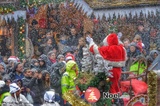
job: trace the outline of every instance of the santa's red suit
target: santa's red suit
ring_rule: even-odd
[[[92,40],[88,43],[90,43],[90,51],[94,54],[100,54],[108,64],[108,65],[113,67],[113,69],[109,71],[113,73],[112,76],[114,77],[110,77],[110,81],[112,82],[110,90],[110,93],[118,93],[120,92],[118,82],[120,78],[121,74],[121,68],[126,65],[125,64],[127,58],[126,56],[126,52],[125,48],[124,48],[122,43],[118,40],[117,34],[114,33],[110,34],[103,40],[103,46],[99,47],[92,41],[94,40]]]

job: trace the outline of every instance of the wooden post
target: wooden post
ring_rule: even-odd
[[[9,29],[11,30],[10,34],[11,32],[11,55],[14,56],[15,55],[14,46],[15,48],[14,43],[14,39],[13,28]]]

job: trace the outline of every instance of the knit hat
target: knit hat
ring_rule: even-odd
[[[60,54],[57,56],[57,59],[64,58],[64,55]]]
[[[133,42],[129,44],[129,46],[133,46],[137,48],[137,44]]]
[[[0,80],[0,88],[2,88],[5,84],[6,83],[2,80]]]
[[[13,94],[11,93],[15,93],[20,90],[20,87],[15,83],[13,83],[9,85],[10,89],[10,93]]]
[[[20,62],[20,59],[18,57],[14,56],[10,56],[8,59],[8,61]]]
[[[44,100],[45,102],[49,102],[50,103],[55,102],[55,92],[53,91],[46,91],[46,93],[44,95]]]

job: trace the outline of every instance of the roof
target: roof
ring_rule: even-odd
[[[145,6],[157,5],[160,4],[160,1],[158,0],[126,0],[128,1],[124,0],[84,0],[91,8],[96,9],[104,9],[108,8],[106,9],[112,8],[110,9],[115,8],[119,8],[130,7]]]
[[[141,13],[142,13],[147,16],[149,16],[150,13],[153,13],[155,15],[157,11],[160,11],[160,1],[158,0],[125,0],[70,0],[73,1],[75,6],[85,14],[89,17],[91,17],[93,13],[93,15],[98,19],[99,17],[100,21],[104,15],[106,18],[106,19],[110,18],[112,19],[114,15],[117,19],[120,16],[125,16],[129,17],[130,13],[132,17],[136,15],[139,17]],[[120,1],[122,2],[119,2]]]

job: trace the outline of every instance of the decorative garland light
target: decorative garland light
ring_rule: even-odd
[[[11,5],[6,5],[8,6],[0,6],[0,14],[3,14],[1,15],[10,13],[14,14],[14,11],[17,9],[15,7]]]
[[[25,8],[26,7],[32,7],[37,6],[35,7],[45,4],[54,3],[58,4],[67,0],[27,0],[29,1],[24,0],[20,0],[20,3],[21,7]]]
[[[25,21],[21,16],[18,20],[19,29],[18,40],[18,56],[20,59],[24,58],[25,52]]]
[[[148,82],[147,80],[148,84],[148,93],[149,99],[148,104],[149,102],[148,106],[156,106],[157,104],[157,78],[158,80],[157,74],[153,71],[151,71],[148,75]]]

